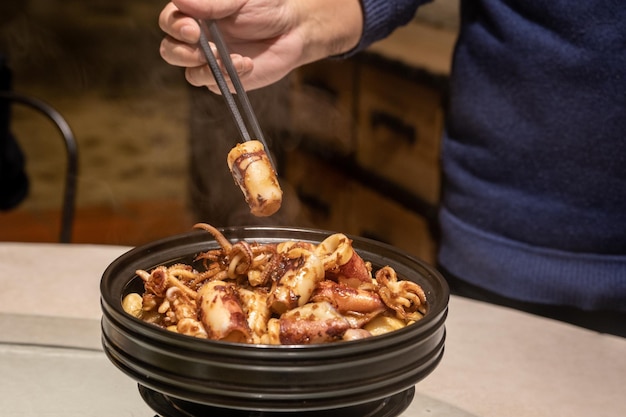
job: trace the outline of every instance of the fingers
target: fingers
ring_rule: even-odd
[[[221,19],[231,15],[239,10],[247,0],[213,0],[209,1],[205,0],[172,0],[176,7],[186,14],[197,18],[206,19]]]
[[[212,5],[223,11],[237,4],[238,0],[214,0],[210,3],[197,0],[174,0],[164,7],[159,16],[159,26],[166,35],[160,44],[160,55],[168,64],[186,68],[185,74],[188,82],[195,86],[206,86],[212,91],[219,93],[217,84],[209,68],[206,64],[206,59],[202,50],[198,45],[200,38],[200,28],[195,18],[190,17],[190,15],[196,16],[217,11],[204,10],[202,14],[197,7],[201,6],[208,7]],[[236,54],[232,54],[231,59],[239,76],[243,79],[253,70],[253,59]],[[216,56],[218,55],[215,46],[211,44],[211,48]],[[227,76],[224,68],[223,73]]]
[[[180,12],[179,9],[172,3],[168,3],[159,15],[159,27],[166,33],[166,37],[162,41],[160,47],[160,53],[163,59],[171,65],[187,67],[188,66],[198,66],[204,61],[200,52],[197,46],[200,36],[200,29],[196,21],[192,18]]]
[[[198,24],[195,19],[183,13],[172,3],[168,3],[161,12],[159,16],[159,26],[163,32],[172,38],[185,43],[193,44],[197,43],[200,37],[200,29]]]
[[[185,67],[189,67],[198,66],[206,62],[203,54],[197,44],[188,44],[177,40],[169,36],[167,36],[162,40],[159,51],[162,58],[171,65]]]
[[[185,71],[186,80],[192,85],[197,86],[207,86],[211,91],[219,94],[220,91],[216,82],[208,66],[206,65],[198,65],[200,66],[187,67]],[[239,75],[245,85],[245,78],[253,71],[253,62],[250,58],[235,54],[231,55],[231,59],[238,75]],[[220,63],[220,67],[222,67],[222,72],[227,79],[230,90],[234,92],[234,89],[230,83],[226,71]]]

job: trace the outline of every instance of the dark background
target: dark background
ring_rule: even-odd
[[[79,170],[76,222],[73,241],[134,244],[190,228],[186,207],[188,89],[181,70],[167,65],[159,56],[158,49],[162,34],[158,26],[158,15],[165,1],[147,0],[4,0],[0,6],[0,49],[13,73],[13,91],[43,100],[60,112],[73,130],[79,149]],[[55,241],[58,234],[58,210],[61,205],[66,158],[63,141],[56,128],[46,117],[22,105],[13,105],[12,129],[26,157],[26,169],[31,185],[29,195],[18,207],[8,212],[0,212],[0,240]]]

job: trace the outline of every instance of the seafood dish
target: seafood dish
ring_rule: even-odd
[[[144,321],[171,331],[199,338],[239,343],[274,345],[301,345],[356,340],[384,334],[413,324],[428,314],[428,305],[424,291],[417,283],[399,278],[391,266],[383,266],[376,270],[353,249],[351,239],[340,233],[330,234],[319,243],[292,240],[276,243],[261,243],[242,241],[231,242],[217,229],[209,224],[199,223],[193,227],[209,232],[219,244],[219,248],[197,253],[194,266],[184,263],[157,266],[149,271],[137,269],[136,274],[143,282],[143,293],[132,292],[123,296],[122,305],[125,312]]]

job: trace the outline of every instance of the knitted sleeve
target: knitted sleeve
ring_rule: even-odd
[[[428,3],[433,0],[361,0],[364,16],[364,27],[362,36],[358,45],[352,50],[343,55],[345,57],[352,55],[366,48],[373,43],[384,38],[393,32],[397,28],[410,22],[414,16],[418,7],[423,4]]]

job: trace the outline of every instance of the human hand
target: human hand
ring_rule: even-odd
[[[245,89],[250,90],[269,85],[281,79],[296,67],[328,56],[346,52],[358,43],[362,29],[362,14],[359,0],[338,1],[334,0],[302,1],[296,0],[174,0],[163,8],[159,18],[159,25],[166,35],[161,44],[160,53],[164,60],[172,65],[186,67],[185,76],[189,83],[195,86],[205,85],[214,92],[220,92],[198,44],[201,32],[196,19],[212,19],[216,21],[231,52],[231,58]]]

